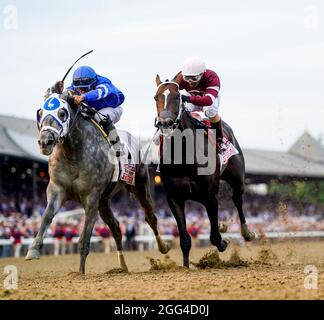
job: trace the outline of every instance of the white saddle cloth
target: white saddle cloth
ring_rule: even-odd
[[[115,168],[112,180],[113,182],[117,182],[121,180],[126,182],[126,183],[131,185],[135,185],[135,181],[136,165],[140,163],[140,158],[141,158],[139,142],[136,138],[129,133],[125,131],[121,130],[117,130],[119,136],[124,148],[124,155],[118,158],[114,156],[109,158],[109,160],[114,162]]]

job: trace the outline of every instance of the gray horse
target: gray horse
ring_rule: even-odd
[[[80,273],[85,274],[85,263],[90,247],[90,239],[97,215],[98,209],[102,219],[109,227],[116,242],[119,265],[124,271],[128,271],[122,251],[122,236],[117,219],[114,216],[110,206],[110,199],[125,186],[138,199],[145,212],[145,219],[152,229],[160,252],[164,254],[169,251],[169,246],[161,240],[157,227],[157,219],[154,213],[150,191],[150,184],[148,166],[141,164],[136,164],[135,185],[130,185],[123,181],[112,182],[115,167],[115,163],[109,160],[108,154],[111,149],[109,144],[95,124],[81,116],[72,102],[54,93],[46,101],[39,115],[41,120],[39,124],[40,133],[38,141],[41,153],[45,155],[50,155],[49,162],[49,175],[50,179],[47,189],[47,205],[38,234],[34,240],[32,246],[27,253],[26,260],[39,259],[44,236],[54,217],[66,200],[72,200],[81,203],[85,211],[85,224],[79,241],[80,259]],[[132,141],[136,139],[128,134]]]

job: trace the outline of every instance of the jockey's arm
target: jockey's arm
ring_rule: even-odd
[[[189,102],[195,105],[203,107],[205,106],[207,107],[213,105],[214,102],[218,95],[220,88],[220,81],[218,75],[214,72],[210,70],[208,72],[206,71],[205,77],[206,89],[204,89],[204,91],[203,95],[199,95],[191,96],[190,95],[188,103]]]
[[[218,95],[218,93],[219,87],[214,86],[212,87],[208,87],[205,94],[201,96],[197,95],[198,96],[189,96],[189,102],[195,105],[200,106],[209,106],[213,104]]]
[[[95,89],[90,91],[83,94],[82,93],[83,99],[86,102],[96,101],[107,97],[109,93],[109,89],[107,84],[103,83],[104,84],[97,85]]]

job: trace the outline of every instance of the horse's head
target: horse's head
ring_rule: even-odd
[[[69,128],[71,115],[71,110],[66,100],[62,98],[59,94],[55,93],[49,96],[45,101],[42,107],[37,112],[37,121],[39,132],[39,138],[38,143],[40,148],[40,152],[45,155],[50,155],[52,152],[57,142],[63,142],[64,137],[67,135]]]
[[[157,116],[156,126],[161,129],[172,129],[176,128],[180,119],[181,114],[182,110],[182,104],[181,95],[179,91],[180,75],[179,73],[175,78],[170,81],[168,79],[164,82],[161,81],[159,75],[156,76],[156,83],[158,88],[154,98],[156,100]]]

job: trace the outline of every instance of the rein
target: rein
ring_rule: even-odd
[[[78,107],[74,117],[71,124],[69,128],[69,130],[67,134],[68,135],[71,130],[74,126],[76,122],[76,119],[81,110],[80,107]],[[64,141],[64,137],[62,142],[63,143]]]

